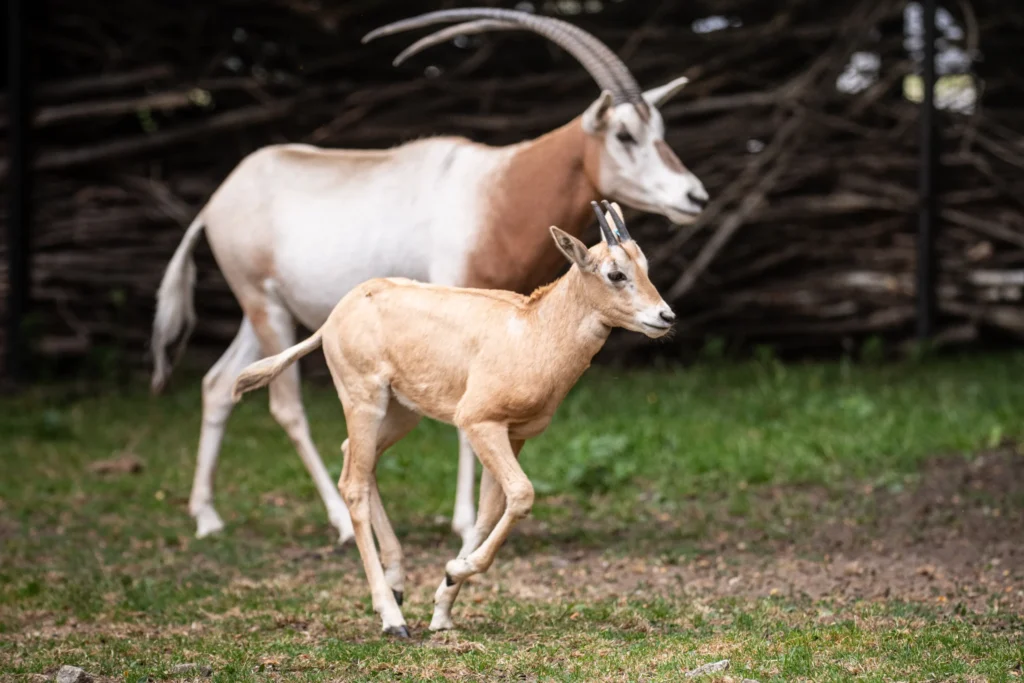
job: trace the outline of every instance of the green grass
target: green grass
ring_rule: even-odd
[[[457,544],[445,529],[454,491],[456,440],[453,428],[425,422],[379,464],[382,496],[412,564],[406,615],[417,636],[411,644],[382,639],[354,548],[332,552],[324,511],[291,443],[267,413],[265,393],[250,396],[237,408],[229,426],[217,478],[217,507],[229,527],[222,537],[195,541],[186,508],[199,423],[198,380],[179,377],[171,394],[151,399],[140,386],[127,392],[64,384],[0,400],[0,543],[0,676],[48,672],[70,662],[105,676],[128,680],[163,676],[183,660],[210,663],[218,680],[388,680],[399,675],[409,679],[676,680],[684,670],[721,658],[733,661],[728,675],[763,680],[1020,679],[1022,622],[997,610],[959,613],[931,604],[863,600],[820,603],[794,596],[736,598],[663,587],[586,595],[529,559],[585,548],[585,563],[625,558],[656,565],[660,558],[691,558],[706,555],[710,536],[733,527],[688,516],[695,506],[719,512],[740,527],[772,523],[758,508],[766,492],[815,486],[844,496],[865,483],[882,488],[904,486],[925,459],[938,454],[975,451],[1023,434],[1024,354],[1004,354],[879,366],[842,364],[785,365],[772,361],[631,372],[594,368],[571,393],[546,434],[527,444],[521,459],[539,494],[529,532],[516,534],[489,573],[463,591],[454,613],[459,631],[431,637],[426,632],[432,590]],[[335,394],[324,384],[304,387],[310,423],[328,469],[337,477],[345,429]],[[104,477],[86,471],[87,464],[130,450],[146,463],[142,474]],[[524,575],[537,582],[536,597],[520,585]]]
[[[967,622],[937,620],[927,611],[870,607],[846,610],[841,621],[819,626],[821,608],[765,600],[745,605],[715,604],[699,614],[672,604],[598,602],[577,611],[555,606],[494,604],[487,614],[494,621],[474,623],[473,631],[444,634],[420,642],[402,643],[376,638],[359,627],[355,639],[350,625],[298,604],[283,607],[272,616],[247,614],[221,619],[198,630],[178,625],[156,631],[124,625],[108,634],[74,632],[31,646],[5,646],[24,671],[42,671],[58,657],[78,662],[83,668],[130,680],[167,677],[174,664],[199,661],[213,665],[217,680],[264,680],[274,672],[289,680],[392,680],[399,675],[412,680],[448,680],[455,678],[516,681],[528,676],[548,680],[679,680],[682,673],[707,662],[730,658],[730,675],[768,680],[961,680],[969,675],[992,680],[1012,680],[1011,669],[1021,658],[1021,646]],[[326,627],[310,632],[308,622],[321,619]],[[315,608],[324,606],[310,594],[309,600]]]

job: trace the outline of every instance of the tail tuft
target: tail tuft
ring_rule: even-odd
[[[262,387],[270,383],[286,366],[280,368],[276,367],[280,360],[279,356],[272,356],[256,362],[246,367],[236,379],[232,392],[232,398],[235,403],[240,401],[243,394]]]
[[[246,367],[239,375],[235,381],[232,391],[232,400],[237,403],[241,398],[243,394],[267,385],[297,360],[320,347],[322,340],[322,330],[317,330],[312,336],[276,355],[258,361]]]
[[[180,358],[196,323],[196,318],[192,294],[196,278],[196,268],[191,254],[204,227],[200,215],[192,222],[167,266],[158,291],[151,343],[154,365],[151,387],[153,394],[159,394],[166,385],[174,365]],[[169,360],[167,350],[170,345],[175,345],[173,360]]]

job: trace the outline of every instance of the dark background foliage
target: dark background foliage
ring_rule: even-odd
[[[143,361],[157,283],[185,225],[240,158],[265,144],[300,141],[334,147],[386,147],[429,134],[458,134],[491,144],[511,143],[545,132],[580,114],[598,90],[574,59],[530,33],[481,35],[434,49],[395,69],[390,60],[413,39],[412,34],[361,45],[362,34],[387,21],[464,2],[330,2],[326,0],[147,2],[123,0],[50,0],[34,7],[38,84],[32,339],[37,356],[47,359],[107,358],[114,363]],[[722,0],[679,3],[668,0],[570,0],[558,2],[486,3],[562,16],[593,32],[624,58],[645,88],[687,74],[693,83],[664,109],[670,145],[704,181],[715,201],[697,226],[671,230],[663,217],[632,214],[633,230],[652,257],[654,277],[684,322],[673,342],[655,347],[661,354],[678,355],[707,346],[769,344],[791,353],[850,350],[873,338],[897,343],[912,336],[917,196],[918,105],[904,96],[904,78],[919,71],[921,39],[913,24],[917,4],[879,0],[832,4],[805,0]],[[940,111],[939,286],[940,340],[1015,339],[1024,334],[1020,297],[1024,260],[1024,147],[1019,46],[1024,10],[1012,1],[965,0],[940,9],[940,74],[966,73],[977,100],[963,112]],[[204,244],[199,250],[196,347],[221,350],[236,330],[240,312]],[[621,335],[608,351],[620,355],[638,341]],[[856,92],[836,87],[841,78],[860,82]],[[5,102],[0,127],[9,128]]]

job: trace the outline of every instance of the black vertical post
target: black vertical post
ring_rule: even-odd
[[[920,109],[919,224],[917,247],[917,336],[921,341],[930,338],[934,332],[936,305],[935,250],[935,216],[936,208],[934,184],[936,165],[936,138],[934,126],[935,57],[935,28],[936,0],[923,0],[924,53],[922,75],[923,99]]]
[[[31,33],[29,13],[31,0],[8,0],[8,97],[10,117],[7,242],[8,268],[8,301],[7,305],[5,375],[14,382],[25,377],[26,345],[24,324],[30,301],[30,232],[32,220],[32,100]]]

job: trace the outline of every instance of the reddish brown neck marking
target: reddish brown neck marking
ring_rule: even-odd
[[[565,261],[553,243],[548,227],[555,225],[578,238],[593,217],[590,201],[600,198],[592,180],[597,178],[601,142],[584,131],[578,118],[564,126],[524,145],[513,157],[494,187],[489,215],[467,264],[464,286],[510,290],[525,294],[554,279]]]

